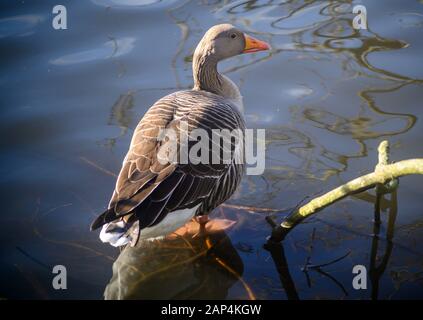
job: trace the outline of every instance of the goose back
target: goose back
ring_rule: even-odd
[[[207,132],[209,140],[213,137],[213,129],[240,130],[244,133],[245,123],[237,105],[231,100],[212,93],[200,90],[188,90],[177,92],[164,97],[156,102],[146,113],[136,128],[127,154],[123,162],[109,206],[107,211],[91,224],[94,229],[122,217],[128,222],[134,222],[139,220],[139,230],[156,225],[169,214],[182,209],[198,207],[195,214],[206,214],[229,198],[239,185],[244,170],[243,151],[243,136],[241,141],[231,141],[231,157],[229,163],[212,163],[213,150],[209,147],[209,163],[194,163],[188,155],[186,163],[179,163],[181,146],[180,135],[184,129],[189,136],[196,129],[202,129]],[[159,139],[159,134],[166,129],[172,129],[177,135],[176,161],[164,163],[158,159],[159,155],[166,151],[167,144]],[[188,153],[198,141],[189,141],[186,149]],[[212,140],[206,143],[211,146]],[[237,164],[236,158],[241,159]]]

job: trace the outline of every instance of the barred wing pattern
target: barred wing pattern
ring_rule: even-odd
[[[187,122],[187,134],[191,134],[194,129],[201,128],[209,133],[208,137],[212,138],[212,129],[226,129],[230,131],[238,129],[244,132],[245,126],[242,116],[229,101],[219,96],[205,91],[188,90],[174,93],[159,100],[149,109],[136,128],[127,154],[124,160],[108,210],[98,217],[93,223],[91,228],[96,229],[107,223],[114,221],[122,217],[129,224],[139,220],[139,230],[156,225],[168,215],[182,209],[198,207],[196,214],[207,214],[230,197],[239,185],[244,169],[244,161],[236,162],[236,157],[243,158],[243,147],[237,149],[242,154],[231,153],[231,162],[214,164],[192,163],[188,156],[188,163],[182,164],[178,162],[166,163],[159,161],[158,156],[167,145],[159,139],[160,130],[172,128],[177,133],[179,145],[179,134],[185,129],[180,126]],[[236,143],[244,144],[243,141],[232,141],[231,147],[232,151],[236,150]],[[191,140],[188,144],[188,152],[196,142]],[[213,155],[210,147],[210,160]],[[180,155],[178,146],[177,160]]]

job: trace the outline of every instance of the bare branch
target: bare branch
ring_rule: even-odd
[[[404,160],[389,165],[389,145],[388,141],[382,141],[378,148],[379,156],[379,160],[374,172],[368,174],[357,178],[346,183],[334,189],[319,197],[313,199],[286,217],[280,225],[274,228],[270,240],[278,242],[283,240],[288,231],[307,217],[316,213],[328,206],[348,196],[356,194],[372,188],[377,187],[377,193],[387,193],[391,192],[397,188],[398,182],[397,178],[408,175],[417,174],[423,174],[423,158]]]

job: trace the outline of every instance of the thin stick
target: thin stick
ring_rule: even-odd
[[[287,209],[280,209],[266,208],[262,208],[250,206],[237,205],[233,204],[229,204],[223,203],[225,204],[221,204],[221,207],[225,207],[228,208],[241,210],[253,212],[280,212],[285,210]]]
[[[114,173],[102,167],[94,162],[90,160],[85,157],[81,156],[80,159],[81,160],[86,163],[92,166],[102,172],[113,177],[117,178],[117,174]]]

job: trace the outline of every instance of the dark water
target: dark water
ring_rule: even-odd
[[[229,22],[272,44],[273,51],[237,57],[223,63],[221,69],[238,84],[244,97],[248,127],[267,129],[266,172],[261,176],[246,176],[239,190],[228,203],[234,206],[215,210],[214,217],[237,220],[233,228],[212,235],[206,242],[177,240],[124,251],[116,262],[114,280],[105,292],[108,297],[156,298],[363,299],[423,298],[423,252],[422,177],[402,177],[396,197],[382,203],[382,224],[379,238],[374,237],[373,218],[374,194],[370,192],[344,200],[326,209],[295,228],[283,243],[283,250],[267,251],[262,248],[270,229],[263,217],[270,213],[241,209],[235,205],[280,209],[278,220],[306,196],[319,194],[374,168],[378,143],[386,138],[391,142],[392,161],[422,156],[423,60],[423,2],[414,0],[400,1],[211,1],[94,0],[90,1],[62,1],[68,11],[68,30],[57,31],[51,27],[53,1],[24,2],[2,1],[0,7],[1,190],[0,241],[0,298],[101,298],[112,276],[112,265],[119,255],[119,250],[103,244],[89,230],[89,223],[107,204],[135,125],[153,102],[167,93],[192,85],[190,55],[202,35],[212,24]],[[352,8],[356,4],[365,4],[368,12],[369,30],[359,32],[351,28]],[[59,264],[67,267],[68,290],[57,291],[52,288],[52,267]],[[353,265],[365,265],[369,273],[368,290],[353,290]],[[345,259],[321,268],[302,271],[306,262],[317,265],[330,262],[346,255]],[[115,281],[120,274],[122,283]]]

